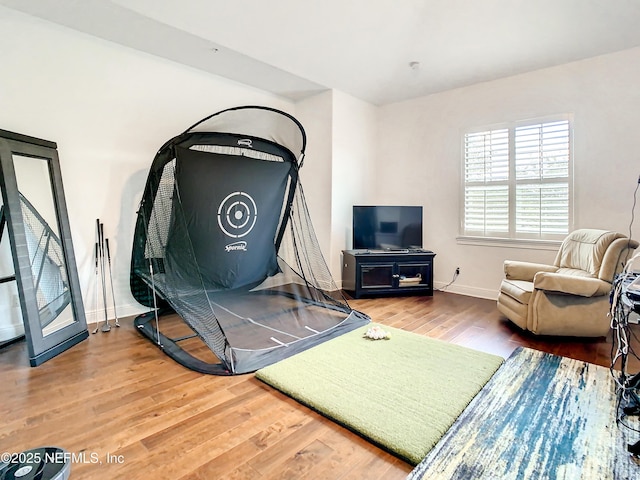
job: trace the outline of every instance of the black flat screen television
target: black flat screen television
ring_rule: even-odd
[[[353,206],[353,249],[379,249],[383,250],[406,249],[421,249],[423,244],[422,231],[422,217],[423,211],[422,206]]]

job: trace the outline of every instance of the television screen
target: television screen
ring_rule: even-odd
[[[381,249],[385,250],[402,249],[422,249],[422,206],[353,206],[353,249]]]

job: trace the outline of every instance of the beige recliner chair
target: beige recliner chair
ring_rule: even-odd
[[[593,229],[581,229],[573,232],[564,240],[553,265],[548,265],[508,260],[504,262],[505,278],[502,282],[497,301],[498,309],[514,323],[523,329],[542,335],[582,336],[589,337],[606,336],[610,328],[610,320],[607,315],[610,306],[609,297],[614,275],[620,272],[639,244],[619,233]]]

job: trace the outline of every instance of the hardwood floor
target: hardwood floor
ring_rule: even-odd
[[[19,452],[40,446],[60,446],[72,454],[71,478],[78,479],[325,479],[404,479],[412,467],[258,381],[251,375],[228,377],[207,376],[190,371],[175,363],[136,331],[130,318],[120,320],[122,328],[114,328],[108,333],[99,332],[75,347],[37,368],[29,368],[24,341],[0,350],[0,376],[2,383],[0,394],[0,452]],[[375,322],[507,357],[517,347],[521,345],[602,365],[609,366],[611,342],[603,339],[593,340],[537,338],[520,331],[500,315],[492,301],[436,291],[434,297],[416,297],[350,300],[352,307],[368,313]],[[629,363],[629,372],[640,371],[640,363],[635,359]],[[638,340],[634,337],[632,345],[640,352]]]

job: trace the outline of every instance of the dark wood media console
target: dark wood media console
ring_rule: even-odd
[[[400,295],[433,295],[433,266],[435,253],[426,250],[416,251],[355,250],[344,250],[342,266],[342,288],[356,299],[367,296]]]

